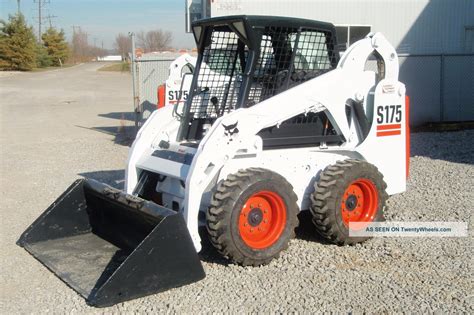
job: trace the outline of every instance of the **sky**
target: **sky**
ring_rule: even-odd
[[[94,45],[94,39],[99,48],[103,44],[105,49],[112,49],[115,36],[119,33],[127,34],[131,31],[136,32],[141,30],[145,31],[155,29],[167,30],[173,32],[173,39],[172,46],[176,48],[193,48],[195,44],[192,35],[185,32],[185,0],[80,0],[46,0],[42,10],[42,16],[58,16],[51,19],[53,27],[63,29],[69,40],[72,34],[73,26],[80,26],[82,30],[88,34],[89,43]],[[33,26],[37,35],[38,21],[38,3],[33,0],[20,0],[20,7],[29,24]],[[17,0],[0,0],[0,19],[7,20],[9,14],[15,14],[17,10]],[[49,19],[43,19],[43,27],[49,27]]]

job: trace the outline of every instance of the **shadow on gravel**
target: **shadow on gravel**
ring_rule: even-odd
[[[111,127],[94,127],[91,129],[101,132],[109,134],[115,136],[114,141],[115,144],[117,144],[125,146],[131,146],[135,138],[136,134],[136,130],[135,126],[119,126],[115,127],[113,126]]]
[[[218,264],[227,266],[233,263],[224,257],[220,254],[218,252],[214,247],[210,241],[205,228],[200,226],[199,231],[202,243],[202,248],[199,254],[199,259],[203,262]]]
[[[418,156],[422,156],[438,160],[443,160],[456,163],[470,164],[474,165],[474,130],[463,130],[465,131],[445,132],[423,132],[411,133],[411,157]]]
[[[111,113],[99,114],[98,116],[106,118],[121,120],[125,120],[134,122],[135,120],[135,116],[134,112],[109,112]]]
[[[93,179],[111,186],[115,188],[123,190],[124,188],[125,170],[110,170],[108,171],[97,171],[93,172],[79,173],[78,175],[82,176],[86,178]]]
[[[299,227],[295,230],[296,238],[307,241],[312,242],[316,242],[320,243],[324,245],[334,245],[327,241],[316,232],[316,229],[312,222],[312,216],[310,211],[301,211],[298,216],[299,222]]]
[[[117,126],[91,127],[87,127],[75,125],[77,127],[91,130],[96,131],[114,136],[114,143],[125,146],[131,146],[135,138],[136,134],[136,130],[135,126],[123,126],[125,125]]]

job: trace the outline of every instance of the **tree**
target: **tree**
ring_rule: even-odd
[[[36,64],[36,40],[32,28],[27,25],[24,17],[21,13],[14,16],[10,15],[8,21],[0,20],[0,68],[11,70],[31,70]]]
[[[77,31],[76,29],[73,34],[72,41],[72,53],[74,58],[74,62],[79,61],[84,61],[90,59],[90,52],[87,35],[85,32],[83,32],[79,27]]]
[[[132,49],[132,47],[130,37],[122,33],[120,33],[116,36],[114,45],[116,50],[122,57],[122,59],[126,59],[129,52],[130,53]]]
[[[43,45],[39,44],[37,44],[35,54],[36,52],[36,66],[40,68],[52,66],[52,61],[50,56],[48,54],[47,50]]]
[[[142,47],[145,52],[150,52],[162,50],[169,48],[172,42],[172,33],[168,31],[156,30],[152,30],[145,33],[144,31],[138,32],[137,35],[138,45]]]
[[[64,32],[63,30],[59,31],[52,27],[50,27],[42,36],[43,43],[49,57],[50,57],[52,65],[57,66],[62,65],[69,55],[69,48],[67,43],[65,39]]]

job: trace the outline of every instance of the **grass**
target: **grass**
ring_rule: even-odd
[[[63,64],[63,66],[62,67],[58,66],[54,66],[39,68],[34,68],[30,71],[33,72],[40,72],[54,70],[58,69],[67,68],[72,66],[75,64]]]
[[[130,64],[127,62],[122,62],[120,63],[115,63],[107,65],[104,66],[98,69],[98,71],[115,71],[126,72],[130,71]]]

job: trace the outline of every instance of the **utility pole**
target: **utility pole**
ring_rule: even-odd
[[[41,44],[41,27],[42,21],[41,10],[42,6],[41,4],[41,0],[38,0],[38,21],[39,25],[38,30],[38,40]]]
[[[133,103],[135,115],[135,126],[136,132],[138,132],[141,113],[139,106],[139,99],[137,95],[137,91],[138,87],[137,86],[136,87],[137,83],[136,60],[135,49],[135,35],[133,32],[129,32],[129,35],[131,39],[132,45],[131,59],[132,75],[132,81]]]
[[[17,14],[20,15],[21,14],[20,5],[20,0],[17,0]]]
[[[49,0],[34,0],[34,2],[38,4],[38,42],[41,43],[41,34],[42,18],[43,20],[42,13],[42,7],[49,3]]]

